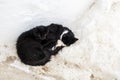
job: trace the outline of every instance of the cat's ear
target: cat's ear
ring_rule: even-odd
[[[79,39],[77,38],[73,39],[75,40],[75,42]]]
[[[77,41],[78,39],[74,37],[72,37],[68,39],[64,38],[63,41],[63,43],[67,45],[68,46],[69,46]]]
[[[78,39],[74,37],[72,40],[72,44],[76,42]]]

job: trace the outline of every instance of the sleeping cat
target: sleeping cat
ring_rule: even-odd
[[[51,55],[56,55],[58,52],[59,51],[64,47],[63,45],[59,45],[58,42],[58,41],[62,41],[66,46],[69,46],[78,40],[74,35],[72,31],[66,27],[61,26],[63,25],[55,24],[50,24],[52,25],[44,26],[39,26],[32,29],[21,34],[18,39],[17,42],[16,46],[17,50],[17,53],[22,62],[29,65],[36,66],[41,65],[45,65],[48,61],[49,63]],[[59,46],[57,46],[58,44]]]
[[[17,42],[16,46],[17,50],[17,53],[22,62],[29,65],[35,66],[39,65],[43,65],[47,63],[49,60],[50,62],[50,58],[53,53],[57,53],[59,50],[63,48],[63,46],[59,47],[58,47],[54,50],[52,51],[49,46],[49,48],[47,47],[55,42],[54,40],[52,41],[47,42],[43,43],[41,42],[45,40],[47,35],[48,35],[49,31],[48,30],[45,26],[40,26],[35,28],[34,28],[21,34],[18,39]]]

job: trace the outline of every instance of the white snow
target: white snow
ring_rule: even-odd
[[[15,75],[10,78],[6,79],[6,75],[12,75],[10,74],[6,74],[0,73],[1,76],[2,74],[2,79],[0,76],[0,80],[12,80],[17,78],[15,77],[21,77],[19,80],[27,79],[29,75],[31,77],[34,73],[35,80],[120,80],[120,36],[120,4],[120,0],[0,0],[0,67],[2,71],[6,71],[10,72]],[[23,32],[38,25],[47,25],[51,23],[57,23],[62,24],[70,28],[75,34],[79,39],[77,42],[69,47],[64,48],[62,51],[60,51],[58,55],[52,57],[50,62],[44,66],[39,66],[35,67],[27,66],[21,63],[19,59],[16,54],[15,44],[18,36]],[[24,71],[19,73],[27,75],[27,78],[23,77],[23,79],[21,75],[14,74],[14,72],[17,73],[16,69],[17,71]],[[8,56],[14,56],[17,58],[14,60],[12,59]],[[27,74],[29,70],[30,71],[30,75]],[[9,60],[13,60],[10,63]],[[17,63],[15,62],[19,62],[19,64]],[[30,79],[33,80],[32,78]]]

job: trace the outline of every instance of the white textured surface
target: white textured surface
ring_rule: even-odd
[[[30,80],[120,80],[120,25],[120,0],[33,0],[0,0],[0,80],[25,80],[29,79]],[[37,25],[43,25],[41,24],[47,25],[51,23],[51,22],[58,23],[62,24],[69,27],[75,34],[79,39],[77,42],[69,47],[64,48],[57,56],[52,57],[50,62],[44,66],[33,67],[25,65],[20,62],[18,57],[16,55],[15,42],[17,38],[20,33]]]

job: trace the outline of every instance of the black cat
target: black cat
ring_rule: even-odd
[[[53,53],[57,53],[59,50],[63,48],[63,46],[59,47],[58,47],[53,51],[52,52],[51,48],[52,46],[50,45],[56,42],[53,40],[54,41],[45,42],[44,39],[45,41],[47,34],[48,36],[49,31],[46,27],[42,26],[40,26],[35,28],[34,28],[21,34],[18,39],[16,44],[17,52],[18,55],[23,63],[34,66],[41,65],[45,65],[49,60],[50,62],[50,58]],[[44,43],[42,42],[43,40],[44,42]],[[49,47],[47,46],[51,46]]]
[[[45,65],[48,61],[49,63],[51,55],[56,55],[64,46],[60,45],[62,46],[55,46],[57,45],[57,41],[59,40],[63,41],[63,43],[67,46],[69,46],[78,40],[74,35],[72,31],[66,27],[61,26],[63,25],[55,24],[50,24],[52,25],[44,26],[39,26],[32,29],[21,34],[18,39],[16,44],[17,52],[18,55],[23,63],[34,66],[41,65]],[[54,48],[54,49],[51,48],[55,47]]]

